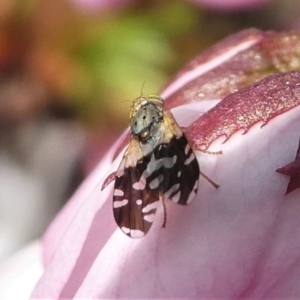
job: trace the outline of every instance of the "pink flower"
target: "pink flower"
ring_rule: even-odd
[[[236,0],[188,0],[197,5],[211,9],[215,10],[230,11],[245,10],[254,8],[266,5],[271,1],[269,0],[242,0],[244,1]],[[126,5],[132,2],[136,2],[133,0],[69,0],[77,6],[84,9],[88,11],[101,10],[111,8],[116,8],[121,6]]]
[[[77,6],[88,11],[102,10],[114,8],[117,8],[121,6],[126,5],[132,2],[134,2],[134,0],[69,0],[72,2]]]
[[[216,298],[298,298],[300,294],[299,270],[300,222],[300,209],[299,192],[297,188],[285,195],[291,177],[297,174],[297,168],[291,176],[289,164],[295,160],[298,149],[300,134],[300,73],[292,70],[291,60],[297,55],[296,46],[300,37],[295,33],[265,33],[254,29],[241,32],[228,38],[199,55],[176,76],[161,94],[166,100],[167,108],[174,107],[173,112],[180,125],[187,127],[186,133],[193,145],[212,151],[222,150],[223,155],[209,155],[200,152],[198,156],[201,170],[221,186],[217,190],[201,177],[197,197],[190,205],[183,207],[167,201],[168,219],[166,229],[161,228],[163,213],[162,207],[157,210],[155,222],[147,235],[140,239],[131,239],[122,233],[114,222],[111,204],[113,184],[101,192],[102,182],[109,173],[117,169],[122,153],[113,161],[114,154],[125,138],[119,140],[52,223],[42,240],[44,271],[32,293],[32,298],[83,298],[87,299],[120,298],[193,298],[197,299]],[[285,175],[275,172],[280,168],[286,166]]]
[[[244,1],[236,0],[188,0],[200,6],[205,7],[209,9],[224,11],[232,11],[245,10],[252,9],[269,4],[271,0],[242,0]]]

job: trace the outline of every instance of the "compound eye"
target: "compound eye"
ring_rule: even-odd
[[[145,140],[149,137],[150,133],[150,131],[148,128],[146,129],[142,132],[139,134],[141,135],[139,135],[141,140]]]

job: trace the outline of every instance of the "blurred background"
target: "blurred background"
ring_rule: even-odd
[[[228,35],[245,28],[252,27],[267,30],[286,30],[299,28],[300,6],[298,0],[281,1],[263,0],[94,0],[30,0],[24,1],[0,0],[0,263],[25,244],[40,236],[47,226],[85,177],[89,174],[106,151],[128,124],[129,109],[132,99],[140,95],[143,86],[143,93],[158,93],[170,78],[187,62],[204,49]]]

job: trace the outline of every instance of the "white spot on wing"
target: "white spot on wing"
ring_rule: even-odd
[[[180,191],[174,195],[171,200],[174,202],[178,203],[179,200],[181,195],[181,191]]]
[[[177,160],[177,156],[175,155],[172,157],[170,157],[161,159],[162,161],[162,165],[166,168],[172,168],[175,164]]]
[[[146,234],[143,231],[135,229],[130,229],[126,227],[121,227],[121,230],[126,234],[133,238],[137,238],[142,237]]]
[[[197,190],[198,186],[198,181],[197,179],[194,185],[193,190]]]
[[[186,159],[184,163],[186,165],[190,164],[195,158],[195,156],[193,152],[192,152],[190,156],[188,156],[190,157]]]
[[[155,218],[155,214],[148,214],[150,215],[145,215],[144,214],[143,219],[148,222],[153,223],[153,222]]]
[[[128,204],[128,200],[126,199],[124,199],[120,201],[113,201],[113,208],[119,208],[124,206]]]
[[[192,191],[191,192],[187,200],[187,204],[188,204],[194,199],[196,195],[196,191],[198,186],[198,179],[195,183],[195,184]]]
[[[154,154],[152,154],[150,161],[147,166],[147,168],[143,173],[144,177],[147,178],[149,176],[158,168],[156,159],[155,158]]]
[[[124,196],[124,192],[123,191],[119,189],[115,189],[114,192],[114,196]]]
[[[186,144],[185,151],[186,156],[187,155],[189,150],[190,150],[190,148],[189,144]]]
[[[156,201],[152,203],[150,204],[149,204],[142,209],[143,214],[144,213],[147,213],[152,210],[156,209],[158,205],[158,201]]]
[[[156,160],[154,154],[152,154],[151,159],[147,166],[147,169],[143,172],[142,177],[147,178],[154,172],[162,167],[162,166],[169,169],[173,167],[175,164],[177,160],[177,156],[175,155],[172,157],[167,157]]]
[[[179,171],[177,175],[179,178],[181,175],[181,171]]]
[[[125,234],[129,234],[131,230],[129,228],[125,227],[121,227],[121,229]]]
[[[196,194],[194,190],[192,191],[191,192],[187,200],[187,204],[188,204],[195,198]]]
[[[154,179],[149,183],[149,187],[152,189],[158,188],[163,179],[163,175],[159,175],[158,177]]]
[[[133,238],[139,238],[144,236],[145,234],[143,231],[135,229],[136,230],[130,230],[130,236]]]
[[[139,205],[143,204],[142,203],[142,201],[143,200],[140,199],[136,200],[136,204]]]
[[[135,183],[132,185],[135,190],[141,190],[145,189],[146,183],[146,181],[143,175],[142,175],[139,181]]]
[[[176,184],[174,185],[164,194],[166,198],[170,198],[170,196],[173,192],[177,191],[180,185],[181,184]]]

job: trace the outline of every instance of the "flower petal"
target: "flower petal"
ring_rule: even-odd
[[[43,272],[44,271],[42,261],[42,246],[40,242],[34,242],[25,248],[16,255],[11,258],[1,265],[0,278],[0,299],[28,299],[33,289]]]
[[[247,10],[259,7],[267,4],[271,1],[269,0],[245,0],[241,1],[237,0],[188,0],[200,6],[210,9],[224,11],[232,11]]]
[[[269,47],[270,42],[280,44],[275,33],[265,34],[255,30],[239,34],[227,39],[227,50],[223,53],[220,45],[198,58],[181,72],[166,89],[163,95],[169,96],[166,103],[171,107],[186,104],[173,110],[180,125],[185,125],[195,122],[186,132],[194,143],[222,151],[223,155],[210,155],[199,153],[198,157],[202,171],[221,186],[217,190],[202,178],[196,199],[186,207],[167,202],[168,219],[166,228],[162,230],[163,210],[162,205],[157,211],[157,220],[144,239],[133,240],[124,235],[114,223],[111,209],[112,185],[101,191],[104,178],[118,167],[121,155],[111,164],[114,148],[85,183],[65,210],[49,229],[45,237],[45,245],[48,249],[46,270],[31,297],[64,298],[223,298],[270,298],[276,296],[284,298],[300,297],[299,257],[300,235],[298,228],[300,224],[299,189],[285,196],[288,180],[286,176],[276,173],[276,169],[293,161],[297,152],[300,134],[299,79],[298,71],[269,76],[276,70],[269,71],[271,62],[260,51]],[[242,74],[252,69],[252,77],[243,76],[228,87],[224,83],[221,89],[213,90],[213,83],[205,93],[203,87],[208,78],[215,79],[214,84],[221,82],[223,74],[231,74],[233,69],[238,73],[239,66]],[[250,61],[259,53],[259,65]],[[234,90],[248,85],[250,86],[232,94]],[[223,134],[227,137],[226,143],[220,138]],[[239,45],[247,46],[235,52]],[[265,67],[266,73],[257,75]],[[233,68],[235,58],[239,63]],[[240,122],[241,115],[247,122]],[[289,43],[297,43],[291,37]],[[241,134],[240,129],[244,129],[245,134]]]

